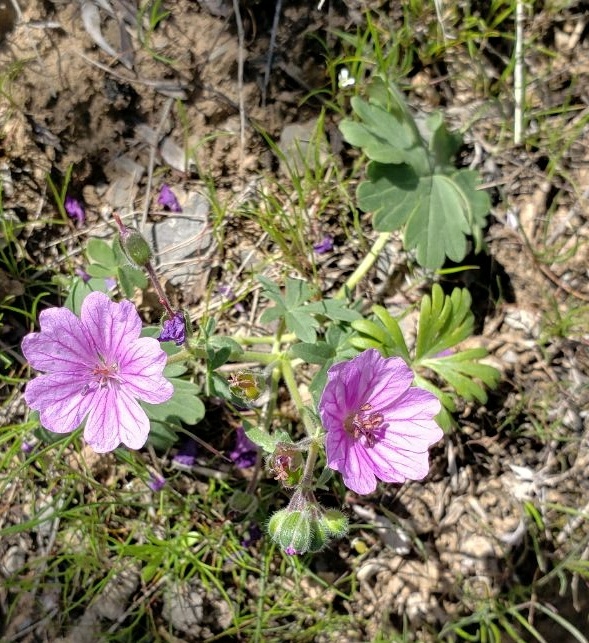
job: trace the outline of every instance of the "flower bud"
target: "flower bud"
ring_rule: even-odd
[[[315,553],[321,551],[329,542],[331,538],[328,530],[321,519],[313,519],[311,522],[311,536],[308,551]]]
[[[264,391],[265,387],[265,381],[260,375],[252,371],[246,370],[240,370],[230,376],[228,382],[231,393],[243,401],[250,403],[258,399]]]
[[[126,228],[126,233],[124,236],[121,232],[121,245],[126,255],[130,261],[139,267],[144,267],[149,263],[152,257],[151,249],[149,245],[142,235],[135,228]]]
[[[139,267],[145,267],[150,261],[152,257],[152,252],[148,243],[138,230],[132,227],[125,226],[117,213],[112,213],[114,217],[119,229],[120,240],[122,248],[130,262]]]
[[[320,520],[322,524],[326,529],[331,537],[340,538],[346,535],[348,531],[348,524],[349,522],[347,516],[337,509],[328,509],[323,514]]]
[[[274,514],[270,519],[268,525],[268,532],[274,542],[276,542],[283,550],[292,555],[297,554],[302,554],[309,550],[311,542],[311,521],[307,511],[291,511],[288,509],[283,509]]]

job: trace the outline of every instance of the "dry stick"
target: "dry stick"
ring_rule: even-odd
[[[239,0],[233,0],[233,6],[235,15],[238,37],[238,87],[239,105],[240,127],[240,138],[241,148],[240,153],[242,163],[243,162],[245,143],[245,111],[243,85],[244,55],[244,45],[245,39],[243,26],[239,6]]]
[[[158,124],[155,134],[153,143],[150,147],[150,152],[148,168],[148,175],[147,180],[145,201],[142,216],[141,223],[139,227],[140,231],[143,231],[146,223],[150,205],[150,197],[153,175],[153,170],[155,162],[155,156],[158,146],[161,134],[172,105],[174,99],[170,98],[166,101],[163,109],[161,118]]]
[[[524,82],[523,39],[524,8],[523,0],[516,0],[516,22],[515,45],[514,91],[514,100],[515,104],[514,111],[514,144],[518,145],[522,143],[523,120],[524,94]]]
[[[276,37],[281,10],[282,0],[277,0],[272,27],[267,61],[264,73],[264,80],[262,92],[262,106],[266,106],[266,94],[271,72],[273,54],[276,41]]]
[[[23,15],[17,0],[11,0],[11,3],[14,9],[16,14],[19,21],[23,21]]]

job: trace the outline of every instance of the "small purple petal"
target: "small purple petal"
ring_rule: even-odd
[[[24,440],[21,444],[21,449],[23,453],[27,455],[31,453],[32,452],[34,448],[34,444],[31,443]]]
[[[69,217],[76,221],[77,225],[82,225],[85,221],[85,211],[80,201],[70,196],[66,196],[64,203],[64,207]]]
[[[165,478],[157,473],[151,473],[149,478],[147,482],[147,486],[154,492],[161,491],[165,485]]]
[[[179,203],[175,195],[168,185],[164,183],[161,187],[157,202],[163,207],[168,209],[169,211],[177,213],[182,212],[182,208]]]
[[[115,278],[111,277],[108,277],[104,279],[104,281],[107,291],[110,291],[115,289],[117,285],[117,282]]]
[[[217,291],[229,301],[235,300],[236,296],[233,290],[228,286],[222,284],[217,286]],[[246,310],[241,302],[237,302],[234,306],[234,309],[239,312],[242,313]]]
[[[441,358],[453,355],[455,351],[451,347],[440,352],[435,355],[436,358]]]
[[[177,312],[172,318],[164,321],[163,324],[163,328],[157,339],[161,342],[168,341],[174,341],[178,347],[184,343],[186,335],[186,321],[182,312]]]
[[[192,438],[184,440],[179,449],[177,454],[173,457],[172,463],[180,468],[190,468],[194,466],[197,452],[197,444]]]
[[[321,241],[317,243],[313,246],[314,251],[318,254],[323,254],[332,251],[334,246],[334,242],[332,237],[326,234]]]
[[[84,283],[87,283],[91,278],[91,277],[86,271],[81,268],[76,268],[74,272],[78,276],[82,279]]]
[[[284,549],[284,553],[290,556],[294,556],[298,555],[298,554],[297,550],[294,547],[290,546],[289,546]]]
[[[239,426],[236,432],[236,439],[234,449],[228,454],[230,459],[240,468],[247,468],[253,466],[256,461],[258,448],[247,436],[242,426]]]
[[[221,295],[231,301],[235,299],[235,294],[231,287],[226,285],[221,284],[217,286],[217,290]]]

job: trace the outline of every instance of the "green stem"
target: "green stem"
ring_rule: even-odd
[[[319,445],[317,441],[313,440],[309,446],[306,458],[304,470],[298,487],[303,491],[308,491],[312,490],[314,477],[313,476],[316,462],[319,452]]]
[[[343,299],[347,292],[355,288],[374,264],[390,238],[392,233],[390,232],[381,232],[365,257],[335,296],[336,299]]]
[[[282,375],[291,397],[295,405],[304,424],[306,432],[309,437],[313,437],[316,433],[316,429],[306,409],[298,388],[295,378],[292,362],[284,357],[281,362],[282,370]]]
[[[232,338],[238,343],[242,345],[271,344],[276,344],[276,336],[258,336],[254,337],[244,336],[236,336]],[[296,340],[296,336],[292,333],[290,333],[281,335],[279,343],[292,342]]]
[[[279,359],[279,355],[269,352],[247,351],[232,353],[229,357],[228,361],[233,362],[257,362],[261,364],[267,365],[272,363]],[[167,365],[171,364],[183,362],[189,359],[197,358],[204,359],[208,358],[205,350],[201,348],[192,348],[189,350],[184,349],[173,355],[167,357]]]

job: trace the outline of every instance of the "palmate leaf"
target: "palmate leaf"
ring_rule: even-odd
[[[431,296],[427,295],[422,298],[415,352],[415,361],[420,361],[425,358],[435,356],[444,351],[453,347],[471,335],[474,327],[474,317],[471,311],[472,298],[468,290],[455,288],[450,296],[445,295],[439,284],[433,284]]]
[[[361,319],[352,323],[352,327],[359,335],[350,339],[350,343],[359,350],[365,350],[369,348],[377,348],[385,357],[396,356],[402,357],[407,363],[411,363],[409,351],[398,322],[383,306],[374,305],[372,310],[376,320]]]
[[[260,318],[262,323],[283,319],[287,329],[295,334],[302,342],[313,343],[317,342],[317,330],[322,326],[317,317],[323,317],[336,321],[351,321],[361,316],[357,311],[349,309],[344,302],[332,299],[325,299],[321,301],[308,303],[308,299],[315,295],[316,290],[301,279],[287,278],[283,295],[277,284],[264,277],[258,277],[265,287],[263,294],[276,303],[274,307],[264,310]]]
[[[370,161],[367,167],[367,180],[358,185],[357,196],[360,208],[374,214],[373,225],[378,232],[390,232],[404,227],[404,248],[416,251],[417,260],[422,266],[433,269],[440,268],[447,258],[461,262],[467,253],[467,236],[472,235],[477,253],[482,247],[482,231],[490,206],[488,194],[478,190],[478,173],[467,170],[456,170],[451,163],[461,143],[460,135],[447,130],[439,113],[431,114],[418,126],[399,91],[381,78],[377,78],[369,88],[369,102],[357,97],[352,99],[352,107],[359,121],[345,120],[339,125],[344,137],[350,143],[362,149]]]
[[[368,158],[383,163],[410,163],[423,157],[423,146],[414,129],[401,112],[391,112],[387,108],[377,104],[371,104],[358,97],[353,97],[351,101],[352,108],[362,122],[345,120],[340,123],[340,129],[347,142],[363,149]]]
[[[373,226],[379,232],[393,231],[405,226],[404,245],[407,250],[415,250],[419,264],[430,269],[440,268],[447,258],[460,263],[465,256],[467,251],[467,236],[473,234],[478,250],[481,245],[481,232],[489,207],[488,194],[476,190],[477,173],[469,170],[460,170],[450,174],[436,173],[420,177],[413,168],[407,164],[395,165],[370,162],[367,169],[367,180],[359,185],[357,195],[360,208],[374,213]]]
[[[481,363],[479,360],[487,356],[487,351],[483,348],[476,348],[457,352],[452,355],[422,361],[421,365],[434,371],[444,380],[466,401],[477,401],[485,404],[487,400],[487,394],[483,385],[493,389],[498,383],[500,375],[498,370],[489,365]]]

